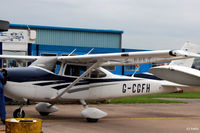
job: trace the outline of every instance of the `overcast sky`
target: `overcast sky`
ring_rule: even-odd
[[[56,26],[80,28],[103,29],[123,30],[122,46],[123,48],[142,49],[150,49],[154,50],[161,49],[178,49],[187,41],[197,44],[200,44],[200,0],[6,0],[2,0],[1,3],[0,19],[7,20],[14,24],[24,24],[41,25]]]

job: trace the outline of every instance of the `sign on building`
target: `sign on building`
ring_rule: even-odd
[[[14,29],[10,29],[6,32],[0,32],[0,42],[10,42],[25,43],[35,43],[36,37],[36,31],[34,30],[24,30]]]

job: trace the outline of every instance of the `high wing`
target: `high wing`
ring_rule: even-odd
[[[10,59],[21,62],[25,62],[34,61],[41,58],[53,58],[57,60],[58,61],[69,64],[74,64],[85,65],[90,66],[97,62],[101,63],[101,66],[112,65],[131,65],[149,63],[163,61],[168,61],[181,59],[197,57],[200,57],[200,55],[186,51],[182,50],[156,50],[158,51],[154,51],[134,52],[115,53],[103,54],[97,54],[69,56],[60,56],[50,57],[34,56],[30,56],[10,55],[0,55],[0,58],[5,59]]]
[[[152,51],[136,52],[129,52],[119,53],[101,54],[82,55],[74,56],[61,56],[57,57],[57,60],[69,64],[73,64],[86,65],[90,66],[95,63],[98,62],[102,63],[101,64],[101,66],[112,65],[131,65],[148,63],[164,61],[168,61],[173,60],[188,58],[196,57],[200,57],[200,55],[193,53],[181,50],[160,50],[156,51]]]

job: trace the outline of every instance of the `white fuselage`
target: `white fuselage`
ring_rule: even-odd
[[[109,73],[109,76],[101,78],[85,78],[78,83],[74,86],[66,93],[56,101],[62,101],[81,100],[79,99],[88,100],[94,100],[114,98],[135,96],[140,95],[152,94],[157,93],[162,93],[175,92],[177,89],[166,89],[162,87],[162,80],[158,80],[138,78],[125,76],[114,75]],[[28,99],[32,101],[45,102],[49,102],[55,97],[59,94],[76,78],[71,76],[63,76],[57,75],[53,73],[38,67],[28,67],[26,68],[16,68],[16,70],[11,70],[7,69],[8,73],[8,81],[5,87],[5,95],[13,99],[22,101]]]

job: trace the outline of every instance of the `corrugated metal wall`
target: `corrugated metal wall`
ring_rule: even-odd
[[[116,33],[96,32],[78,31],[57,30],[47,29],[37,29],[37,37],[36,44],[58,45],[61,46],[74,46],[91,47],[95,47],[114,48],[121,48],[121,34]]]

